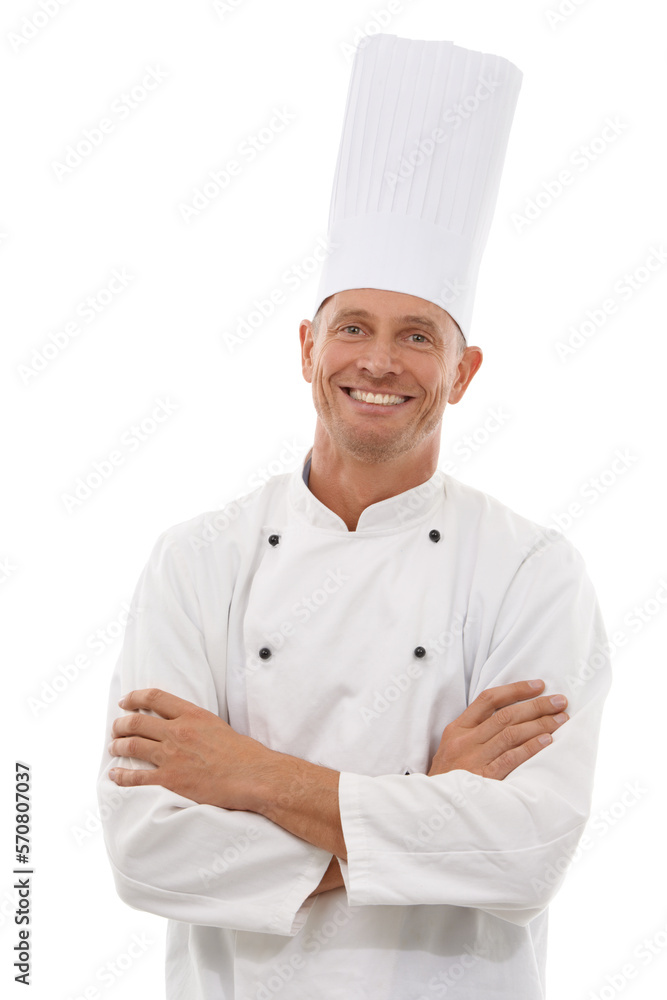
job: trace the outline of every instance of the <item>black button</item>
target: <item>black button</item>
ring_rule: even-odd
[[[429,533],[429,537],[431,541],[435,542],[439,541],[441,536],[439,531],[436,529],[432,529]]]
[[[265,660],[271,657],[271,651],[268,647],[264,647],[259,650],[259,654],[260,658],[265,659]]]
[[[419,646],[415,648],[414,653],[415,656],[421,658],[425,656],[426,654],[426,650],[423,646]]]
[[[280,538],[280,536],[276,534],[271,534],[268,539],[269,543],[273,546],[275,546],[279,544]]]

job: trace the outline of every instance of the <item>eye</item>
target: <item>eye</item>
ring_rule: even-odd
[[[409,335],[410,338],[415,337],[420,337],[421,339],[418,343],[426,342],[427,344],[428,340],[428,339],[424,334],[420,333],[414,333]]]
[[[362,329],[361,328],[355,325],[348,325],[342,328],[345,331],[352,330],[356,330],[360,331]]]

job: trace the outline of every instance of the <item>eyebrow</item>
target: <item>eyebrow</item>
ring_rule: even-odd
[[[403,315],[395,318],[402,323],[421,325],[436,334],[441,334],[441,331],[437,324],[427,317],[418,315]],[[366,310],[349,308],[338,311],[331,319],[332,326],[338,323],[343,319],[356,317],[373,320],[374,315]]]

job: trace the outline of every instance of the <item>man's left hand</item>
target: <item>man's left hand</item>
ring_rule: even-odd
[[[118,705],[127,710],[145,709],[154,711],[158,715],[147,715],[137,711],[114,720],[109,751],[113,756],[138,758],[156,766],[149,769],[114,768],[110,776],[118,785],[127,786],[158,784],[201,804],[208,804],[224,808],[241,810],[249,808],[248,790],[255,776],[259,775],[272,752],[256,740],[237,733],[217,715],[165,691],[154,688],[130,692]]]

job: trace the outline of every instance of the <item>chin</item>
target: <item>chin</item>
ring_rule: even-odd
[[[407,453],[413,449],[416,443],[414,440],[384,440],[376,438],[372,439],[367,438],[346,436],[340,443],[345,450],[358,460],[371,464],[381,464],[389,462]]]

